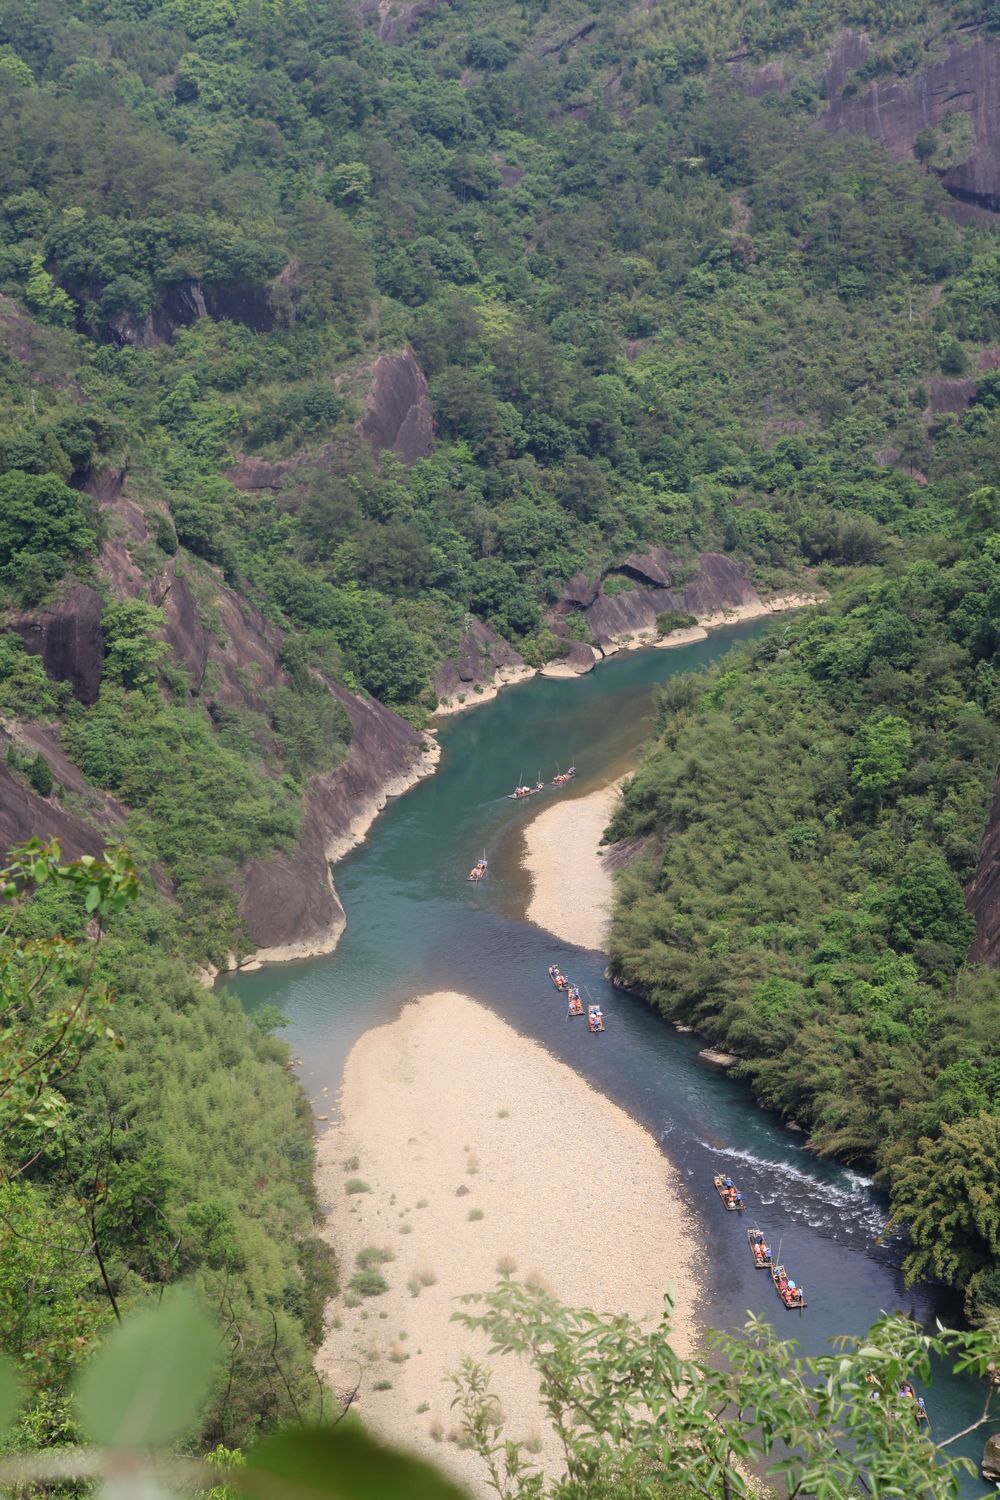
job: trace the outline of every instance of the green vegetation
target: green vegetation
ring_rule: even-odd
[[[662,697],[660,731],[628,789],[615,832],[650,835],[648,861],[624,880],[613,934],[615,967],[659,1006],[736,1048],[761,1099],[807,1124],[819,1149],[875,1162],[914,1241],[908,1269],[962,1284],[976,1312],[1000,1305],[995,1134],[1000,1105],[995,979],[965,964],[971,929],[964,903],[1000,751],[1000,375],[983,373],[967,413],[928,411],[933,380],[968,375],[1000,335],[1000,256],[991,230],[952,222],[938,174],[969,157],[970,117],[953,112],[918,137],[915,163],[819,129],[826,50],[842,24],[868,29],[874,47],[844,89],[915,71],[938,47],[998,17],[972,0],[680,0],[669,6],[456,0],[382,40],[351,0],[251,5],[242,0],[88,0],[71,8],[0,0],[0,715],[49,726],[83,778],[13,733],[10,773],[85,819],[114,797],[144,885],[92,943],[86,881],[38,856],[3,944],[54,943],[53,1005],[107,995],[121,1049],[102,1047],[103,998],[65,1078],[49,1078],[0,1146],[4,1265],[0,1343],[20,1361],[34,1394],[14,1447],[73,1440],[69,1375],[107,1321],[185,1276],[222,1312],[228,1352],[200,1437],[234,1445],[314,1400],[308,1365],[334,1270],[312,1227],[309,1121],[279,1042],[190,979],[191,967],[245,948],[236,907],[242,865],[295,846],[309,777],[336,766],[351,740],[343,688],[373,695],[419,724],[434,705],[433,675],[473,616],[512,640],[533,664],[565,650],[547,612],[574,573],[610,573],[610,592],[629,590],[627,555],[666,546],[684,579],[699,550],[727,550],[767,589],[819,580],[833,601]],[[390,452],[374,458],[358,427],[377,354],[410,346],[429,380],[435,450],[407,468]],[[25,651],[18,629],[79,584],[102,594],[103,667],[97,701],[81,703]],[[753,99],[729,61],[746,68],[780,56],[790,88]],[[27,1273],[19,1237],[44,1244],[45,1293]],[[263,645],[252,661],[218,660],[242,629]]]
[[[714,1335],[716,1358],[682,1360],[670,1349],[670,1299],[656,1328],[562,1306],[549,1295],[506,1279],[490,1296],[464,1298],[481,1310],[455,1315],[469,1327],[485,1331],[494,1355],[520,1356],[533,1366],[563,1473],[550,1479],[534,1460],[543,1447],[539,1433],[511,1437],[487,1368],[468,1357],[453,1378],[458,1423],[448,1438],[481,1459],[483,1483],[502,1500],[540,1500],[572,1494],[645,1500],[727,1500],[781,1494],[848,1500],[860,1493],[926,1496],[928,1500],[955,1500],[973,1465],[948,1453],[951,1437],[934,1442],[899,1388],[912,1378],[928,1380],[933,1359],[984,1376],[996,1342],[985,1332],[927,1334],[904,1318],[883,1316],[863,1338],[842,1339],[835,1353],[805,1360],[765,1324],[752,1319],[740,1335]],[[108,1338],[74,1383],[77,1411],[91,1447],[0,1462],[0,1483],[132,1474],[136,1485],[155,1483],[159,1494],[198,1493],[224,1479],[225,1495],[295,1500],[305,1494],[337,1500],[459,1500],[460,1493],[429,1465],[374,1441],[352,1417],[326,1426],[288,1427],[243,1451],[218,1445],[205,1461],[170,1457],[168,1451],[195,1428],[221,1365],[218,1330],[183,1292],[132,1316]],[[15,1383],[0,1365],[0,1433],[18,1404]],[[390,1391],[393,1382],[383,1378],[371,1384],[374,1391]],[[990,1399],[974,1430],[990,1422]],[[434,1421],[429,1435],[440,1442],[444,1428]],[[758,1468],[779,1490],[761,1488]]]
[[[915,1243],[906,1265],[911,1276],[935,1274],[966,1288],[973,1307],[999,1257],[997,1158],[990,1148],[1000,1112],[1000,1056],[996,1043],[997,977],[964,963],[975,929],[961,890],[973,873],[1000,752],[992,601],[1000,584],[996,540],[954,523],[897,546],[891,564],[839,584],[834,604],[781,624],[708,675],[675,678],[660,695],[658,732],[625,790],[612,835],[648,835],[656,851],[621,882],[611,937],[614,970],[670,1016],[694,1024],[746,1060],[742,1069],[763,1101],[807,1125],[819,1150],[876,1164]],[[924,500],[930,508],[947,492],[947,446],[938,446]]]
[[[57,851],[34,845],[16,856],[0,875],[8,922],[0,941],[0,1264],[0,1351],[17,1358],[31,1398],[8,1442],[15,1453],[75,1438],[78,1432],[66,1385],[101,1330],[179,1279],[192,1284],[225,1321],[220,1373],[200,1417],[204,1441],[238,1443],[278,1420],[306,1414],[317,1405],[309,1358],[322,1333],[323,1307],[336,1285],[334,1257],[313,1232],[312,1146],[310,1113],[289,1075],[287,1049],[245,1018],[237,1002],[201,990],[174,956],[177,932],[166,906],[140,893],[132,864],[124,858],[62,865]]]

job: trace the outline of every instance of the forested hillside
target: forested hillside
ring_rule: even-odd
[[[1000,13],[989,3],[632,0],[349,4],[349,0],[0,0],[0,732],[4,835],[60,833],[77,854],[126,837],[140,869],[141,894],[108,922],[94,977],[117,990],[113,1025],[124,1046],[91,1050],[63,1083],[60,1131],[0,1146],[0,1344],[21,1359],[38,1393],[15,1441],[25,1446],[66,1436],[65,1380],[99,1326],[167,1281],[193,1274],[227,1321],[233,1358],[205,1434],[231,1443],[314,1400],[307,1367],[332,1269],[312,1235],[310,1124],[281,1043],[191,979],[194,966],[254,947],[243,897],[272,859],[292,861],[353,750],[353,796],[374,743],[394,744],[393,776],[419,752],[418,730],[436,705],[435,678],[474,625],[538,665],[589,635],[566,584],[577,574],[598,580],[632,554],[666,547],[679,585],[704,551],[727,551],[762,591],[818,582],[834,599],[827,611],[780,629],[710,682],[682,683],[664,700],[662,733],[631,786],[618,830],[656,835],[618,904],[614,962],[671,1014],[688,1016],[741,1051],[762,1097],[808,1125],[821,1148],[878,1160],[917,1239],[915,1263],[996,1302],[996,994],[992,976],[963,967],[971,932],[960,890],[973,871],[997,758],[1000,265],[985,187],[951,192],[986,127],[946,99],[899,150],[829,128],[828,104],[911,78],[956,47],[994,49]],[[62,934],[84,955],[95,938],[79,893],[43,872],[8,941]],[[848,71],[830,62],[846,27],[867,35]],[[923,1229],[951,1193],[945,1237]],[[309,868],[325,893],[323,838]],[[58,979],[72,993],[81,956]]]

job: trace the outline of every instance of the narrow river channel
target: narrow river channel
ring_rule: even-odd
[[[705,1325],[730,1328],[742,1324],[748,1309],[766,1316],[808,1352],[825,1352],[833,1335],[860,1332],[884,1310],[902,1309],[924,1322],[956,1313],[952,1301],[931,1287],[904,1288],[898,1269],[899,1247],[877,1243],[887,1208],[862,1174],[812,1157],[802,1140],[756,1106],[746,1086],[706,1070],[695,1058],[700,1042],[677,1034],[643,1003],[607,985],[602,955],[568,947],[524,920],[526,878],[520,867],[520,829],[550,798],[584,793],[628,768],[649,731],[653,689],[673,674],[707,667],[739,640],[782,627],[780,619],[722,630],[688,648],[622,654],[581,680],[533,679],[442,725],[439,772],[385,810],[364,846],[336,868],[336,883],[349,923],[337,951],[329,957],[272,967],[226,981],[250,1009],[268,1003],[282,1009],[302,1082],[319,1115],[333,1114],[344,1058],[363,1031],[393,1018],[407,999],[433,990],[455,989],[491,1007],[523,1034],[534,1037],[650,1129],[681,1173],[704,1250],[700,1312]],[[720,1167],[737,1177],[749,1207],[808,1296],[808,1310],[789,1314],[750,1262],[740,1220],[724,1212],[711,1182]],[[925,1394],[935,1435],[943,1437],[969,1424],[982,1406],[981,1386],[940,1373]],[[546,968],[556,961],[603,1004],[608,1030],[596,1037],[565,1021],[565,1005],[549,984]],[[547,779],[574,760],[580,773],[572,788],[516,804],[506,796],[518,779]],[[490,859],[490,877],[477,887],[466,882],[467,870],[484,847]],[[957,1447],[978,1464],[984,1438],[978,1436]],[[970,1479],[963,1494],[982,1497],[985,1485]]]

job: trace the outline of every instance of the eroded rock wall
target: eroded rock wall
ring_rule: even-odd
[[[434,677],[434,688],[440,701],[447,704],[464,695],[498,687],[506,682],[515,680],[527,671],[523,657],[505,640],[482,621],[472,618],[460,637],[454,654],[441,663]]]
[[[947,191],[960,202],[997,214],[1000,208],[1000,39],[975,33],[955,41],[923,69],[908,76],[879,79],[856,93],[842,93],[847,72],[862,65],[870,49],[865,33],[845,33],[834,52],[826,78],[830,104],[822,122],[828,130],[863,133],[881,142],[896,157],[912,156],[915,139],[924,127],[939,127],[948,113],[964,112],[970,117],[975,133],[975,146],[966,159],[938,174]]]
[[[1000,778],[998,778],[990,813],[981,844],[976,873],[966,889],[966,905],[976,921],[976,937],[969,953],[970,961],[996,966],[1000,959]]]
[[[759,596],[743,570],[732,558],[720,553],[701,553],[695,573],[680,584],[673,581],[680,569],[667,549],[659,548],[642,555],[632,555],[597,580],[578,574],[566,587],[555,611],[557,616],[577,612],[583,615],[598,649],[605,653],[638,634],[656,634],[658,615],[668,610],[700,618],[760,605]]]
[[[353,738],[346,758],[335,770],[311,778],[306,798],[302,838],[293,854],[250,862],[243,873],[239,910],[247,932],[261,959],[285,959],[330,951],[347,922],[331,878],[330,864],[358,843],[388,798],[405,790],[430,768],[432,758],[423,736],[402,719],[372,699],[361,699],[334,683],[330,688],[349,714]]]

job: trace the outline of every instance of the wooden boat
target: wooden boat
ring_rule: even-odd
[[[756,1226],[747,1230],[748,1243],[755,1266],[760,1269],[770,1269],[772,1262],[772,1255],[766,1244],[764,1232]]]
[[[588,1007],[587,1020],[588,1018],[588,1029],[593,1033],[605,1031],[605,1025],[602,1011],[598,1005],[593,1004]]]
[[[716,1174],[714,1178],[714,1184],[727,1210],[736,1212],[742,1211],[745,1207],[738,1190],[730,1179],[730,1185],[726,1186],[726,1178],[724,1174]]]
[[[568,982],[565,977],[561,973],[556,965],[550,965],[548,969],[549,976],[554,986],[561,991],[566,991]]]
[[[783,1265],[771,1266],[771,1276],[774,1287],[785,1307],[791,1310],[802,1309],[807,1306],[802,1289],[788,1278]]]
[[[907,1407],[912,1402],[912,1414],[917,1423],[929,1420],[925,1403],[922,1397],[918,1396],[910,1380],[903,1380],[898,1387],[894,1398],[906,1403],[904,1407],[896,1409],[895,1416],[903,1415]],[[877,1388],[870,1393],[870,1400],[877,1401],[882,1400],[886,1393],[878,1378],[872,1371],[865,1376],[867,1383]]]

